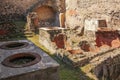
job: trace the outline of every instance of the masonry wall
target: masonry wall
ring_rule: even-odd
[[[18,19],[24,19],[27,13],[38,6],[43,4],[47,5],[45,4],[52,5],[57,9],[58,9],[58,11],[63,11],[64,7],[65,6],[61,4],[64,3],[64,0],[3,0],[5,1],[1,0],[0,1],[0,21],[8,20],[15,19],[15,20]],[[57,6],[54,6],[55,5]],[[59,6],[59,9],[58,8]]]
[[[32,4],[36,3],[38,1],[36,0],[3,0],[5,1],[1,0],[0,3],[0,13],[1,11],[0,16],[0,21],[9,20],[14,19],[12,18],[16,19],[20,18],[19,19],[24,17],[24,15],[31,5]]]
[[[107,21],[108,27],[110,27],[119,28],[120,26],[120,0],[66,0],[66,23],[67,27],[74,28],[77,26],[81,26],[77,29],[80,31],[83,26],[84,28],[84,21],[87,19],[105,19]]]

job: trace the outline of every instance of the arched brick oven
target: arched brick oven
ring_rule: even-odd
[[[64,3],[64,0],[61,1],[57,0],[43,0],[45,1],[40,1],[35,4],[31,6],[27,12],[28,13],[27,16],[27,27],[26,29],[31,31],[31,30],[33,31],[41,27],[59,27],[62,22],[64,25],[64,20],[66,19],[60,18],[63,16],[59,14],[66,12],[65,11],[65,7],[63,3]]]
[[[40,21],[36,22],[38,20],[35,20],[35,24],[38,24],[39,27],[45,27],[56,26],[55,21],[56,21],[57,11],[54,11],[56,10],[51,7],[46,5],[42,5],[44,6],[41,6],[33,10],[33,12],[36,12],[37,13],[37,17],[39,20]]]

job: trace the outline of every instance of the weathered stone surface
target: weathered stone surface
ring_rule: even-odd
[[[102,55],[92,59],[91,62],[91,64],[95,67],[92,68],[92,72],[96,75],[99,80],[110,80],[108,79],[113,80],[119,80],[120,78],[119,77],[120,73],[120,69],[119,65],[120,67],[119,63],[120,57],[119,51],[120,49],[114,49],[114,50],[110,52],[106,52],[106,53]]]
[[[60,27],[66,28],[65,27],[65,13],[60,13],[59,15]]]
[[[70,0],[72,1],[66,0],[66,26],[72,28],[77,27],[75,26],[80,26],[81,30],[83,26],[84,28],[85,23],[84,23],[86,19],[90,19],[93,20],[91,19],[102,20],[106,20],[107,26],[110,27],[115,28],[119,28],[120,22],[119,24],[120,20],[120,0],[108,0],[110,1],[104,0],[98,0],[100,1],[96,0],[98,1],[94,0]]]
[[[32,10],[37,8],[43,5],[46,5],[51,6],[59,12],[64,12],[65,11],[65,7],[64,0],[16,0],[18,1],[14,0],[6,0],[4,1],[0,1],[0,13],[1,11],[0,16],[0,21],[5,20],[18,20],[23,19],[21,20],[25,19],[25,17],[27,13],[32,11]],[[25,5],[20,5],[23,4]]]
[[[120,78],[119,79],[120,71],[120,66],[119,68],[120,64],[119,66],[119,61],[115,59],[119,59],[119,56],[117,56],[113,58],[108,58],[107,60],[103,61],[103,64],[102,62],[99,66],[98,64],[94,69],[94,71],[95,75],[100,79],[98,80],[119,80]]]
[[[65,44],[66,36],[64,33],[64,31],[68,30],[67,29],[58,27],[42,27],[44,28],[40,28],[39,31],[39,40],[40,44],[44,45],[48,50],[50,50],[51,53],[55,53],[58,48],[65,48]]]
[[[14,23],[10,21],[8,22],[9,21],[5,22],[0,22],[0,41],[9,39],[10,38],[16,37],[16,35],[14,34],[18,33],[22,33],[21,29],[19,29],[17,25]],[[18,35],[17,36],[18,38]]]
[[[59,80],[59,64],[55,61],[48,55],[40,49],[37,47],[31,42],[27,40],[20,40],[17,42],[25,42],[29,43],[29,45],[23,48],[12,50],[8,50],[0,49],[0,80],[24,80],[22,79],[27,80]],[[23,53],[21,52],[31,52],[39,54],[41,57],[41,61],[40,61],[36,64],[29,66],[20,68],[16,68],[8,67],[3,65],[2,62],[6,57],[19,53]],[[0,42],[0,46],[1,45],[5,43],[7,42]]]

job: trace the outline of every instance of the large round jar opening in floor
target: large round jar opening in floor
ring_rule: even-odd
[[[10,67],[17,68],[30,66],[35,64],[39,62],[41,59],[40,55],[36,53],[34,53],[26,52],[28,53],[24,52],[26,53],[21,53],[15,54],[10,56],[5,59],[4,60],[2,63],[4,65]]]
[[[0,46],[1,49],[6,49],[10,50],[14,49],[18,49],[28,46],[28,43],[26,42],[9,42],[7,43],[6,43]]]

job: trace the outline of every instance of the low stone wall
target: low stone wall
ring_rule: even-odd
[[[39,28],[39,40],[40,44],[41,44],[47,48],[52,54],[55,53],[58,48],[65,48],[65,41],[64,43],[65,39],[64,31],[66,31],[68,30],[63,28],[57,27],[42,27],[44,28]]]
[[[96,66],[93,70],[94,74],[98,77],[99,80],[119,80],[120,78],[120,62],[119,64],[120,60],[120,55],[114,57],[113,58],[111,57],[104,61],[100,64]]]

